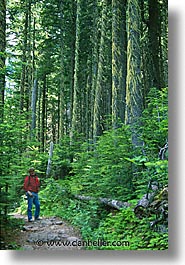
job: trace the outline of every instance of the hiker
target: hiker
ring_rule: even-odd
[[[38,177],[36,176],[34,168],[30,168],[29,171],[28,169],[29,175],[25,177],[24,184],[24,189],[26,192],[28,203],[27,213],[28,215],[28,221],[31,222],[33,221],[32,216],[32,206],[34,203],[35,207],[35,215],[34,213],[35,221],[41,219],[40,217],[39,219],[40,209],[40,204],[38,196],[38,194],[40,187],[40,182]]]

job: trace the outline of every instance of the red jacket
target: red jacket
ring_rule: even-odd
[[[36,176],[26,176],[25,180],[24,181],[24,187],[23,187],[25,191],[29,191],[36,192],[36,194],[39,190],[40,186],[40,182],[38,177]]]

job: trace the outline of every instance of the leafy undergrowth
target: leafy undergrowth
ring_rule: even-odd
[[[132,207],[130,208],[123,209],[119,211],[99,203],[95,200],[89,201],[80,201],[70,196],[65,191],[66,185],[65,181],[56,181],[49,179],[46,188],[40,192],[41,209],[41,213],[46,216],[53,215],[60,217],[70,223],[74,226],[79,228],[83,239],[89,242],[89,245],[85,249],[114,250],[164,250],[168,249],[168,230],[159,224],[156,228],[151,228],[151,223],[156,217],[154,214],[149,217],[145,217],[141,219],[137,218],[134,213]],[[23,200],[19,211],[25,212],[26,208],[26,201]],[[132,200],[131,204],[136,206],[137,200]]]
[[[96,238],[103,237],[104,242],[114,242],[114,246],[110,245],[106,246],[102,246],[101,249],[134,250],[164,250],[168,248],[168,236],[167,232],[159,231],[157,232],[152,230],[149,226],[149,220],[146,218],[141,220],[135,217],[134,212],[130,209],[125,209],[116,214],[110,213],[105,220],[101,221],[99,227],[95,231],[94,235]]]
[[[1,223],[0,221],[1,229],[0,227],[1,234],[0,250],[15,250],[19,248],[17,242],[20,235],[20,230],[21,230],[24,223],[25,222],[21,219],[14,218],[9,216],[8,219],[1,218]]]

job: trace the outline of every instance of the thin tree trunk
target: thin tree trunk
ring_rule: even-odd
[[[125,107],[126,84],[126,0],[112,0],[112,57],[112,120],[113,128],[117,127],[119,122],[124,123]]]
[[[53,150],[54,146],[53,142],[50,142],[50,147],[49,152],[48,163],[46,173],[46,177],[49,177],[51,172],[51,167],[53,154]]]
[[[27,65],[26,80],[27,84],[26,85],[25,96],[25,100],[27,115],[28,119],[30,118],[29,114],[30,110],[32,93],[31,88],[33,87],[34,79],[34,70],[32,67],[33,63],[32,58],[32,15],[31,4],[31,0],[28,0],[28,31],[27,48],[27,61],[28,67]]]
[[[42,115],[41,117],[42,109],[42,91],[41,82],[38,82],[38,92],[37,107],[36,106],[37,114],[37,123],[36,121],[37,125],[37,137],[39,144],[40,142],[39,150],[42,151],[42,143],[41,128],[42,120],[41,122]]]
[[[75,48],[75,56],[74,75],[74,82],[73,101],[72,116],[72,120],[70,136],[71,143],[73,142],[75,133],[78,132],[79,132],[79,107],[80,107],[78,103],[79,103],[79,82],[78,78],[79,70],[79,51],[80,33],[80,23],[81,5],[81,0],[77,0],[77,5],[76,24],[76,29]]]
[[[47,78],[46,73],[43,78],[43,83],[42,98],[42,116],[41,116],[42,122],[41,135],[42,149],[43,153],[45,149],[45,143],[46,127],[46,97],[47,91],[46,93],[47,87],[46,82]]]
[[[143,106],[142,94],[141,73],[141,63],[140,40],[140,9],[138,4],[138,0],[128,0],[128,9],[127,28],[127,32],[128,32],[127,36],[128,40],[127,49],[127,73],[126,96],[126,121],[125,119],[126,124],[130,124],[132,133],[132,142],[135,147],[142,145],[139,137],[140,136],[138,131],[139,119],[141,117]]]
[[[94,110],[94,105],[96,86],[97,80],[98,62],[98,46],[99,48],[98,42],[99,44],[98,37],[98,15],[97,0],[94,2],[93,9],[93,27],[92,38],[91,42],[93,43],[92,54],[91,60],[92,62],[92,68],[91,73],[92,71],[92,77],[91,86],[92,86],[90,94],[90,103],[91,101],[90,108],[90,124],[89,135],[89,139],[93,139],[93,128]]]
[[[36,110],[37,94],[37,85],[38,87],[37,81],[37,77],[34,81],[34,83],[32,91],[31,107],[32,116],[31,121],[31,138],[33,138],[35,134],[36,124]]]
[[[60,68],[59,93],[59,105],[58,103],[59,108],[58,115],[59,113],[58,120],[58,140],[61,139],[64,133],[64,109],[65,105],[64,96],[64,43],[63,39],[64,37],[63,30],[64,32],[63,14],[63,0],[60,0],[59,3],[60,24]]]
[[[107,4],[107,0],[104,0],[103,2],[102,9],[101,28],[101,36],[100,40],[99,57],[98,62],[97,79],[95,95],[94,103],[93,122],[93,139],[95,143],[96,141],[98,136],[100,136],[102,132],[101,124],[102,114],[101,116],[102,111],[101,107],[102,107],[103,85],[103,68],[105,61],[104,55],[105,51],[105,41],[106,31],[106,27],[105,22],[106,24]]]
[[[28,13],[27,11],[25,15],[24,32],[23,48],[22,59],[22,70],[21,75],[20,92],[20,111],[22,112],[24,108],[25,93],[26,79],[26,66],[27,56],[26,58],[27,50],[27,40],[28,24]]]
[[[76,20],[77,12],[76,3],[77,2],[73,1],[71,3],[71,8],[72,12],[71,17],[71,32],[70,51],[70,72],[69,77],[70,75],[69,84],[69,90],[70,88],[69,95],[69,101],[67,104],[67,117],[66,122],[68,125],[68,127],[66,129],[66,134],[67,132],[70,136],[72,141],[72,121],[73,109],[74,91],[74,81],[75,63],[75,53],[76,37],[75,32],[76,34]]]
[[[168,86],[168,0],[164,0],[161,8],[160,19],[161,17],[160,32],[161,32],[160,39],[160,62],[161,80],[161,87],[163,88]]]
[[[152,59],[152,63],[151,67],[153,68],[152,70],[153,82],[152,86],[157,88],[161,88],[161,81],[160,62],[159,54],[160,50],[160,18],[159,13],[160,15],[158,0],[150,0],[149,3],[149,37],[150,51],[151,51],[150,55]]]

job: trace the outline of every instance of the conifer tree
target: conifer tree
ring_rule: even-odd
[[[73,97],[72,119],[71,128],[71,133],[70,137],[72,142],[74,137],[75,132],[79,132],[80,130],[79,126],[80,126],[79,120],[80,118],[80,114],[79,95],[79,69],[79,56],[80,38],[80,32],[81,28],[80,26],[81,10],[82,6],[81,5],[82,0],[78,0],[77,2],[76,21],[76,26],[75,45],[75,57],[74,76]]]
[[[141,62],[140,39],[140,15],[139,0],[128,0],[127,29],[127,40],[128,38],[127,45],[127,78],[126,83],[127,81],[126,88],[126,109],[125,120],[126,124],[130,124],[132,133],[132,141],[134,146],[139,146],[140,144],[139,136],[136,125],[137,127],[138,120],[141,116],[143,107],[142,89],[141,78]]]
[[[104,84],[103,79],[104,79],[104,75],[105,57],[105,51],[106,51],[105,47],[106,31],[107,11],[108,11],[107,6],[107,0],[103,0],[102,3],[101,23],[101,33],[99,49],[99,53],[98,64],[97,73],[96,86],[94,102],[93,119],[93,138],[96,143],[97,137],[98,136],[102,134],[102,123],[103,99],[103,88]]]
[[[126,27],[126,0],[112,0],[112,121],[114,129],[118,126],[118,119],[124,124],[125,106],[126,84]]]

